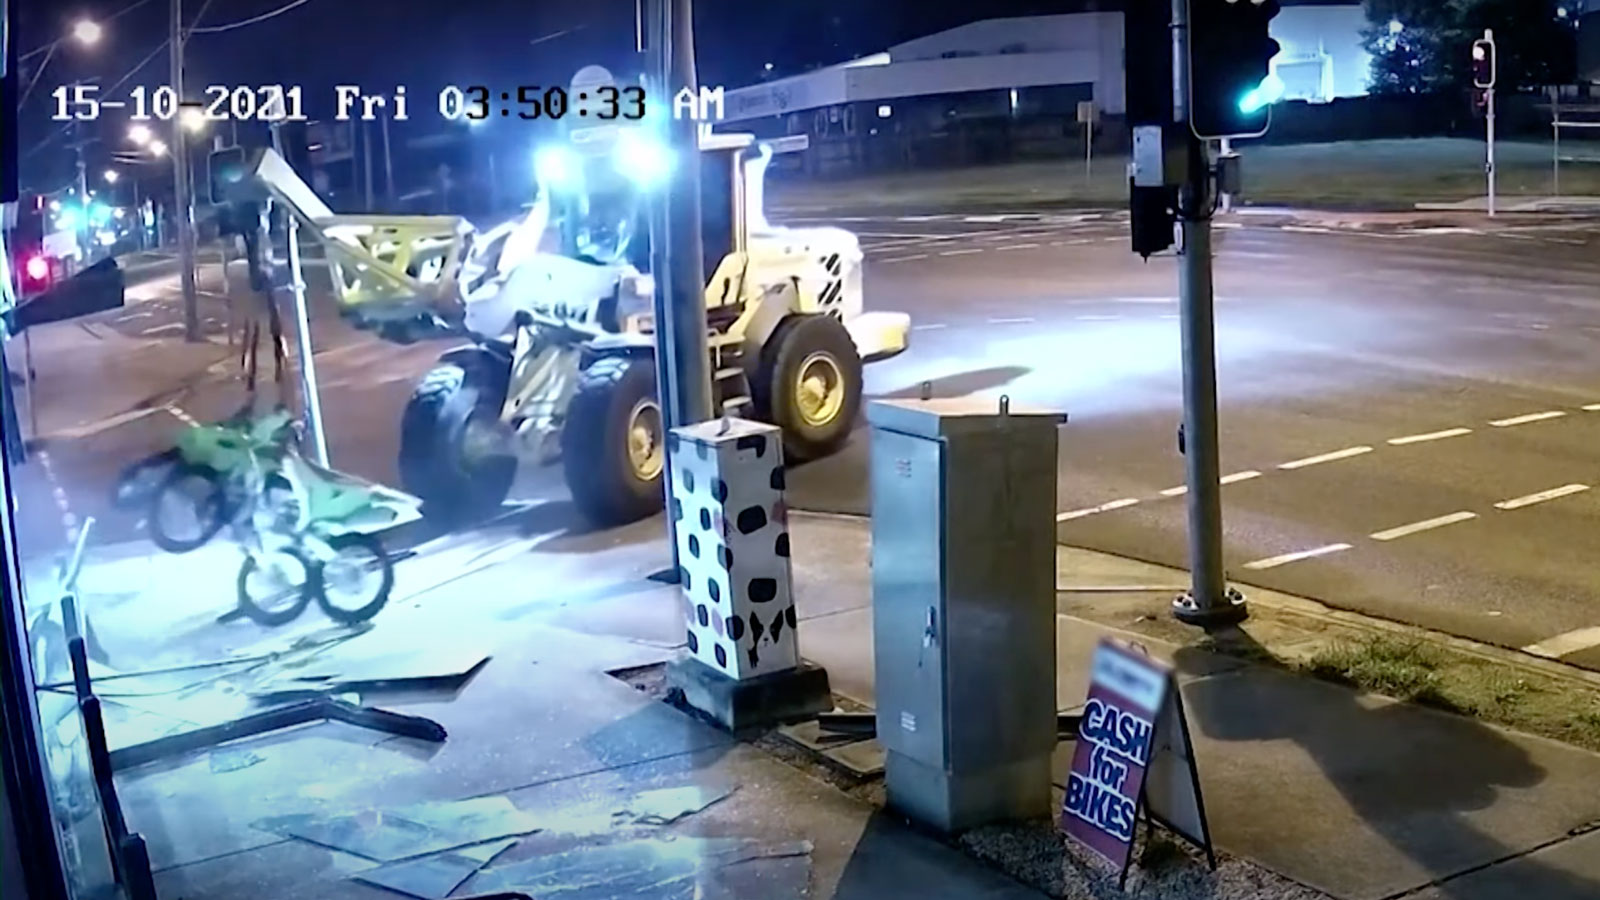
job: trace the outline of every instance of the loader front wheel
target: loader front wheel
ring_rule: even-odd
[[[581,374],[562,432],[562,455],[566,481],[578,510],[596,527],[610,527],[644,519],[658,512],[664,504],[665,435],[664,422],[656,391],[654,367],[651,358],[614,356],[598,359]]]
[[[782,429],[786,461],[801,462],[826,456],[838,450],[848,439],[858,417],[862,398],[862,362],[848,331],[834,318],[823,315],[793,316],[781,323],[762,347],[759,367],[751,386],[757,417]]]
[[[492,514],[506,499],[516,475],[517,459],[512,432],[498,418],[507,391],[508,373],[486,361],[480,364],[442,364],[428,373],[414,391],[402,414],[398,467],[403,488],[424,501],[424,513],[434,518],[467,519]]]

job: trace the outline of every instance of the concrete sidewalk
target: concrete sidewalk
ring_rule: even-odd
[[[437,719],[451,734],[441,746],[336,725],[313,726],[123,773],[118,780],[131,821],[152,843],[163,895],[193,898],[376,897],[382,893],[350,878],[378,867],[372,860],[276,834],[262,823],[289,814],[367,815],[408,803],[502,796],[540,824],[487,870],[571,847],[670,835],[811,842],[811,894],[821,898],[1108,896],[1110,880],[1061,847],[1050,823],[984,830],[962,839],[967,850],[1028,881],[1025,887],[950,846],[915,834],[873,807],[871,785],[845,792],[798,765],[713,729],[604,673],[654,665],[677,653],[684,632],[676,590],[643,579],[668,561],[657,520],[599,535],[559,530],[512,548],[463,578],[439,577],[490,550],[470,541],[401,565],[407,599],[379,617],[377,628],[323,655],[307,673],[394,656],[437,657],[481,648],[492,660],[451,696],[363,695],[364,701]],[[1103,625],[1084,618],[1108,600],[1182,581],[1180,574],[1063,547],[1059,568],[1060,587],[1092,585],[1095,592],[1059,594],[1057,699],[1064,711],[1082,702],[1091,648],[1103,633],[1137,640],[1179,668],[1212,828],[1225,859],[1215,875],[1186,855],[1130,880],[1130,895],[1154,898],[1426,898],[1575,900],[1600,895],[1600,832],[1585,831],[1600,818],[1600,755]],[[870,705],[873,693],[867,520],[791,513],[802,653],[829,668],[837,694]],[[619,825],[617,816],[642,789],[693,788],[716,793],[738,784],[729,798],[666,826]],[[790,897],[777,882],[739,897]],[[1072,746],[1063,743],[1056,765],[1060,781]]]

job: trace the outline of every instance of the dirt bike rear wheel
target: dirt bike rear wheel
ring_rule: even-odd
[[[152,541],[163,550],[178,554],[190,552],[204,545],[222,529],[228,519],[228,506],[224,481],[219,473],[207,467],[178,464],[151,497],[148,519]],[[192,533],[178,532],[168,514],[186,510],[195,517]]]

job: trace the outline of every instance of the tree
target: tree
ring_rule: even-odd
[[[1568,82],[1574,77],[1575,39],[1569,19],[1558,16],[1561,0],[1365,0],[1369,26],[1362,31],[1363,45],[1372,56],[1372,90],[1377,93],[1427,93],[1459,91],[1471,86],[1471,46],[1487,28],[1494,30],[1498,51],[1499,88],[1504,91],[1519,91]]]

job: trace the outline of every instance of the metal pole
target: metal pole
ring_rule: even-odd
[[[309,316],[298,239],[298,221],[293,212],[285,208],[288,261],[296,323],[297,350],[300,360],[302,407],[307,439],[314,461],[325,468],[330,465],[321,411]],[[281,129],[276,122],[271,127],[272,142],[275,151],[281,156],[283,152]]]
[[[180,279],[184,311],[185,339],[191,342],[203,341],[195,279],[191,189],[189,180],[188,143],[184,127],[174,123],[172,157],[174,166],[175,200]],[[184,97],[183,68],[184,38],[182,31],[182,0],[171,0],[170,45],[171,86],[180,102]]]
[[[381,132],[383,147],[383,159],[385,167],[385,192],[386,206],[390,206],[394,203],[395,189],[391,150],[389,127],[389,119],[386,106],[381,108],[382,117]]]
[[[668,421],[675,427],[705,421],[713,416],[709,368],[699,160],[699,122],[687,116],[670,120],[671,142],[680,163],[667,194],[667,251],[670,258],[669,279],[670,330],[663,335],[669,363],[669,381],[663,394]],[[693,33],[693,0],[667,0],[669,13],[667,37],[663,51],[667,72],[665,98],[676,97],[683,89],[698,94]]]
[[[1232,211],[1233,199],[1232,195],[1228,193],[1220,193],[1219,210],[1225,213]],[[1230,138],[1222,138],[1220,144],[1220,152],[1224,155],[1230,154],[1232,151]]]
[[[1496,208],[1495,121],[1496,117],[1495,102],[1496,89],[1491,87],[1487,91],[1487,163],[1486,167],[1487,181],[1487,195],[1488,215],[1493,218],[1496,214]]]
[[[1182,245],[1180,249],[1180,309],[1183,359],[1184,451],[1186,470],[1191,590],[1173,601],[1173,616],[1186,623],[1205,626],[1235,623],[1248,616],[1243,596],[1227,587],[1222,556],[1222,530],[1213,295],[1209,156],[1207,143],[1194,136],[1187,125],[1190,92],[1187,0],[1173,0],[1177,116],[1188,148],[1188,163],[1180,193],[1179,216],[1182,221]]]
[[[363,120],[361,126],[360,134],[363,151],[365,185],[365,209],[368,213],[372,212],[374,204],[373,181],[373,168],[372,145],[369,121]]]
[[[1085,122],[1085,177],[1086,183],[1092,182],[1092,146],[1093,118]]]
[[[82,131],[81,122],[75,121],[74,127],[77,174],[77,187],[79,206],[79,220],[78,237],[83,261],[87,261],[93,244],[90,238],[90,208],[87,185],[85,146]]]
[[[1561,123],[1559,107],[1560,87],[1551,87],[1552,101],[1553,153],[1553,193],[1558,199],[1561,195],[1560,176],[1560,131]]]

